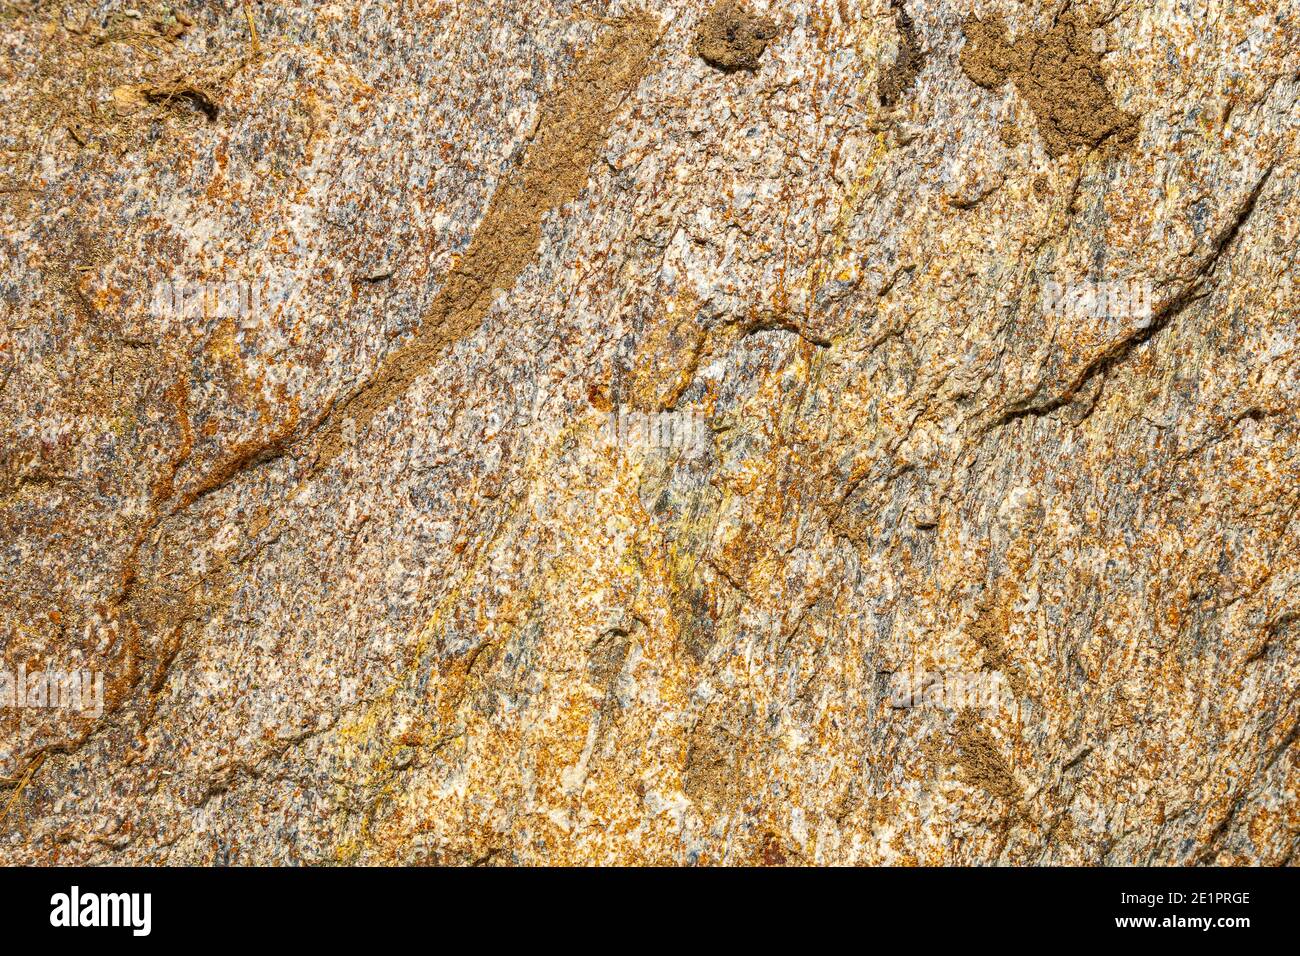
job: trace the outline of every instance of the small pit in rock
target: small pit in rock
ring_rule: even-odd
[[[737,0],[718,0],[701,23],[696,36],[695,47],[698,55],[713,67],[726,72],[744,70],[752,72],[757,70],[760,58],[770,41],[776,37],[778,31],[776,22],[769,17],[758,15]]]

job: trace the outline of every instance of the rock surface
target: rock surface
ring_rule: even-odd
[[[1300,299],[1295,282],[1300,221],[1300,8],[1235,0],[1151,3],[889,0],[727,4],[765,34],[718,41],[709,0],[649,4],[520,0],[347,3],[4,3],[0,17],[0,782],[0,863],[1289,864],[1300,841]],[[88,674],[82,700],[39,692],[47,672]]]

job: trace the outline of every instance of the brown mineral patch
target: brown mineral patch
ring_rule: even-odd
[[[1004,639],[1010,630],[1011,607],[1014,602],[1014,592],[1007,587],[1000,598],[995,598],[992,592],[985,592],[978,600],[976,606],[976,617],[969,630],[970,637],[984,650],[984,665],[1002,674],[1017,697],[1029,697],[1029,689],[1024,676],[1019,669]]]
[[[740,784],[739,742],[731,732],[719,726],[699,731],[693,736],[687,756],[683,782],[683,792],[698,806],[721,809],[730,805],[738,796]]]
[[[958,716],[954,730],[954,740],[957,750],[955,762],[963,782],[980,788],[995,797],[1006,802],[1009,808],[1018,807],[1022,797],[1022,790],[990,732],[981,723],[974,711],[966,710]]]
[[[772,867],[784,866],[787,862],[787,857],[780,840],[775,834],[768,832],[763,835],[761,854],[762,865]]]
[[[887,107],[895,105],[914,82],[924,62],[924,55],[916,29],[901,0],[891,0],[896,29],[899,35],[899,50],[894,63],[880,75],[877,86],[878,95],[882,105]]]
[[[757,71],[760,57],[769,43],[777,34],[777,25],[771,18],[759,15],[735,0],[718,0],[700,24],[695,41],[695,49],[699,56],[712,66],[726,72],[742,70]]]
[[[577,198],[588,179],[590,169],[611,120],[647,70],[658,35],[658,23],[652,15],[643,12],[610,22],[602,37],[577,62],[574,74],[546,95],[538,108],[539,123],[522,161],[498,187],[466,253],[447,276],[413,340],[386,359],[368,384],[333,408],[320,427],[315,470],[328,465],[343,449],[346,423],[351,419],[359,436],[369,421],[393,404],[446,348],[478,328],[499,292],[509,289],[535,254],[541,238],[541,224],[547,213]]]
[[[227,69],[215,69],[212,58],[205,56],[192,75],[171,68],[162,78],[138,76],[142,65],[151,70],[155,65],[184,53],[178,44],[192,29],[195,21],[167,4],[138,4],[128,12],[114,11],[101,20],[88,12],[75,13],[35,4],[29,13],[46,19],[41,34],[40,81],[32,84],[32,95],[25,105],[27,119],[37,128],[61,131],[81,150],[92,145],[109,148],[120,156],[132,147],[138,128],[164,115],[216,118],[219,91],[244,61]],[[113,109],[102,109],[106,96]]]
[[[608,376],[600,380],[589,382],[587,396],[589,404],[598,411],[605,413],[610,412],[613,407],[610,391],[610,385]]]
[[[632,641],[626,630],[616,629],[608,632],[600,637],[588,653],[588,671],[592,684],[608,695],[621,671],[631,647]]]
[[[961,68],[974,83],[988,89],[997,89],[1010,80],[1034,112],[1047,152],[1054,158],[1079,148],[1130,144],[1137,136],[1137,119],[1114,105],[1108,90],[1100,53],[1093,48],[1091,28],[1079,17],[1065,17],[1046,32],[1024,34],[1012,43],[1003,20],[995,19],[968,21],[965,28],[967,43],[960,56]]]

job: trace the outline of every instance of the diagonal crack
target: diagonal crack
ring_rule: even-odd
[[[1266,169],[1238,209],[1232,219],[1216,238],[1205,260],[1180,291],[1154,310],[1151,323],[1108,349],[1088,363],[1065,390],[1050,399],[1035,404],[1027,400],[1013,405],[983,430],[989,431],[1025,417],[1042,417],[1070,403],[1093,378],[1099,375],[1103,377],[1111,370],[1127,360],[1136,349],[1166,327],[1189,306],[1210,294],[1204,286],[1216,270],[1224,255],[1255,210],[1259,199],[1277,164],[1272,162]]]

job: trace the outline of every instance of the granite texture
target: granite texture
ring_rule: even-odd
[[[0,673],[0,789],[0,863],[473,864],[1290,864],[1300,841],[1300,297],[1296,285],[1300,206],[1300,11],[1295,0],[673,2],[412,2],[0,3]],[[53,707],[32,696],[33,673],[62,669],[100,678],[103,706]],[[1146,308],[1091,309],[1071,291],[1119,281],[1143,289]],[[990,701],[960,693],[986,679],[999,689]]]

